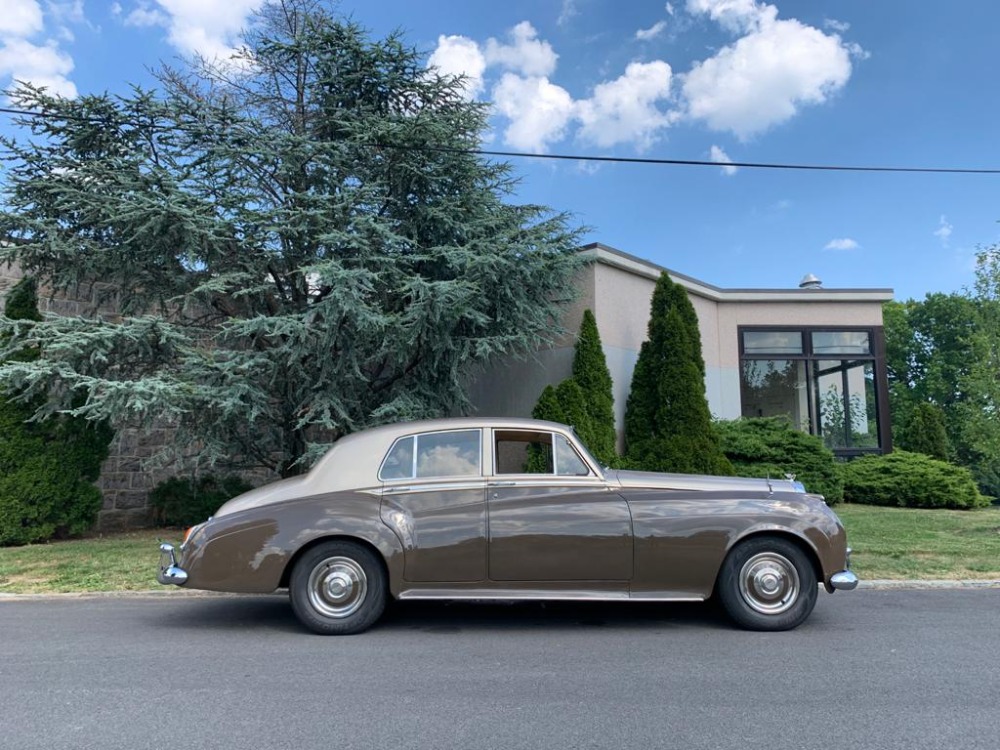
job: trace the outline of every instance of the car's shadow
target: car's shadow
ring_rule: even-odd
[[[557,602],[408,601],[391,603],[372,631],[391,632],[417,631],[429,634],[451,634],[470,631],[593,630],[604,628],[643,630],[660,630],[690,627],[731,630],[732,626],[713,603]],[[285,594],[258,596],[185,597],[180,606],[174,606],[168,620],[158,616],[155,621],[173,629],[179,628],[206,631],[245,630],[306,632],[297,620]]]

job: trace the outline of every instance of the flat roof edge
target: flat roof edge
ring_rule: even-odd
[[[579,250],[581,254],[598,262],[654,280],[664,271],[675,281],[693,293],[711,300],[722,302],[739,302],[743,301],[776,302],[827,301],[840,302],[884,302],[894,299],[894,290],[890,288],[844,288],[838,289],[816,288],[811,289],[767,288],[720,288],[600,243],[590,243]]]

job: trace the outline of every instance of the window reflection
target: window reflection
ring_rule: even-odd
[[[797,428],[821,436],[828,447],[840,451],[876,450],[881,448],[876,395],[876,374],[872,332],[843,330],[757,331],[741,330],[743,349],[740,365],[741,393],[741,414],[745,417],[781,417]]]

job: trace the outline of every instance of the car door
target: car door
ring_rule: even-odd
[[[465,582],[486,580],[486,523],[485,480],[483,472],[482,429],[466,429],[415,434],[396,440],[383,461],[379,476],[382,483],[381,518],[396,533],[404,546],[404,579],[411,582]]]
[[[489,545],[489,579],[499,582],[627,582],[632,576],[632,528],[629,508],[625,500],[612,490],[568,437],[557,432],[530,430],[494,429],[492,445],[493,471],[487,482]]]

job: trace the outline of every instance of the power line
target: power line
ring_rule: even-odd
[[[497,157],[604,163],[731,168],[810,171],[886,173],[963,174],[978,174],[987,175],[1000,174],[1000,168],[914,167],[850,165],[801,164],[770,162],[724,162],[703,160],[601,156],[578,154],[547,154],[526,152],[427,146],[403,146],[392,144],[377,144],[383,148],[418,151],[433,151]],[[74,120],[100,124],[101,120],[83,115],[59,114],[9,108],[0,108],[0,113],[5,114],[50,119]],[[159,126],[152,124],[154,128],[167,130],[178,129],[174,126]]]

